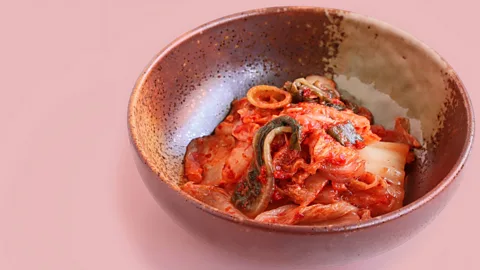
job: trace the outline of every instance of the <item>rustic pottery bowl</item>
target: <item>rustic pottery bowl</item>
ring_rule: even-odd
[[[474,124],[471,103],[463,86],[454,70],[434,51],[410,35],[377,20],[350,12],[330,9],[303,7],[280,7],[254,10],[233,15],[213,21],[183,35],[161,51],[140,75],[131,96],[128,114],[128,123],[131,142],[136,152],[136,164],[148,189],[165,210],[185,229],[230,253],[252,260],[268,260],[278,262],[312,261],[319,264],[341,263],[378,254],[404,242],[422,229],[443,209],[459,183],[459,174],[466,161],[473,142]],[[195,137],[210,134],[228,111],[230,102],[236,97],[243,96],[250,87],[257,84],[281,85],[285,81],[313,73],[334,75],[339,85],[352,93],[368,85],[389,96],[407,115],[421,124],[421,134],[424,150],[418,152],[417,162],[409,169],[407,192],[404,207],[391,213],[356,224],[344,226],[289,226],[261,224],[250,220],[240,221],[199,202],[183,193],[178,186],[182,178],[182,161],[186,146]],[[379,99],[375,117],[387,116],[391,107]]]

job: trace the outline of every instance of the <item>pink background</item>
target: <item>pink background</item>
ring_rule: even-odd
[[[0,113],[0,269],[63,269],[206,269],[292,269],[293,265],[255,265],[246,258],[225,255],[209,245],[194,238],[175,225],[150,196],[140,179],[132,161],[127,138],[126,121],[127,102],[132,87],[141,70],[160,49],[180,34],[217,17],[244,10],[275,5],[313,5],[342,8],[373,16],[408,31],[434,48],[457,70],[469,91],[475,107],[480,111],[479,48],[479,4],[469,0],[437,1],[404,0],[400,1],[281,1],[242,0],[238,1],[134,1],[75,1],[1,1],[0,6],[0,76],[1,80]],[[380,256],[343,267],[322,268],[330,269],[480,269],[478,249],[480,220],[477,208],[480,186],[474,170],[480,159],[477,139],[476,145],[466,168],[462,185],[448,206],[434,222],[409,242]],[[303,269],[323,269],[310,265],[294,265]]]

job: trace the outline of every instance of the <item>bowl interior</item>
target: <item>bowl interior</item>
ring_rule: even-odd
[[[257,84],[271,84],[281,86],[285,81],[312,74],[325,74],[333,77],[339,86],[357,97],[372,110],[377,121],[392,127],[394,116],[401,115],[411,118],[413,133],[422,140],[424,148],[417,152],[417,160],[408,170],[406,205],[423,196],[441,182],[463,157],[471,135],[469,103],[461,84],[452,69],[433,51],[408,35],[376,20],[348,12],[315,8],[271,8],[234,15],[201,27],[181,37],[159,54],[139,79],[132,97],[129,112],[130,131],[140,155],[160,178],[175,187],[182,179],[182,162],[186,146],[193,138],[210,134],[227,113],[232,100],[245,94],[250,87]]]

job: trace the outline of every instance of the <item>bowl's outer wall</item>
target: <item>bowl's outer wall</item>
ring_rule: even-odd
[[[308,235],[290,234],[279,235],[256,228],[243,226],[207,213],[212,210],[193,201],[188,201],[179,193],[176,184],[181,178],[183,154],[190,139],[211,133],[226,114],[233,99],[244,95],[248,88],[256,84],[270,84],[281,85],[284,81],[314,73],[339,74],[356,77],[366,83],[375,83],[379,90],[387,93],[404,106],[410,108],[409,115],[422,120],[425,145],[424,157],[416,162],[409,176],[407,203],[423,196],[442,181],[463,157],[471,129],[468,99],[461,91],[462,85],[447,64],[428,49],[408,36],[374,20],[350,13],[312,9],[291,8],[259,10],[249,15],[237,15],[211,27],[204,27],[181,38],[161,53],[141,77],[132,96],[129,112],[129,122],[132,142],[139,155],[137,163],[143,179],[155,198],[184,226],[218,243],[225,249],[234,244],[244,247],[243,251],[250,255],[282,250],[296,255],[314,253],[316,260],[327,263],[378,253],[402,242],[429,222],[444,206],[459,181],[455,181],[427,203],[404,216],[372,227],[352,232]],[[276,259],[287,259],[283,252]],[[199,211],[198,207],[208,211]]]

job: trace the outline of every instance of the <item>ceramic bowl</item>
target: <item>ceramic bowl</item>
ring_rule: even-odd
[[[161,51],[140,75],[130,99],[128,114],[128,127],[138,169],[151,194],[176,222],[188,231],[227,252],[253,260],[265,260],[279,262],[312,261],[319,264],[343,263],[356,259],[375,255],[401,244],[425,227],[445,206],[459,184],[460,172],[466,161],[472,145],[474,130],[473,114],[470,100],[457,74],[437,53],[410,35],[378,20],[346,11],[309,7],[279,7],[253,10],[228,16],[203,25],[181,36]],[[378,121],[393,121],[393,114],[403,114],[411,119],[423,144],[423,150],[417,152],[417,160],[409,169],[405,206],[397,211],[359,223],[345,226],[294,226],[262,224],[249,220],[238,220],[201,203],[180,191],[178,184],[182,177],[182,162],[187,144],[194,138],[210,134],[227,113],[232,99],[245,95],[250,86],[261,84],[271,84],[280,86],[286,81],[311,74],[323,74],[334,77],[339,86],[354,94],[363,92],[363,102],[375,105],[374,114]]]

